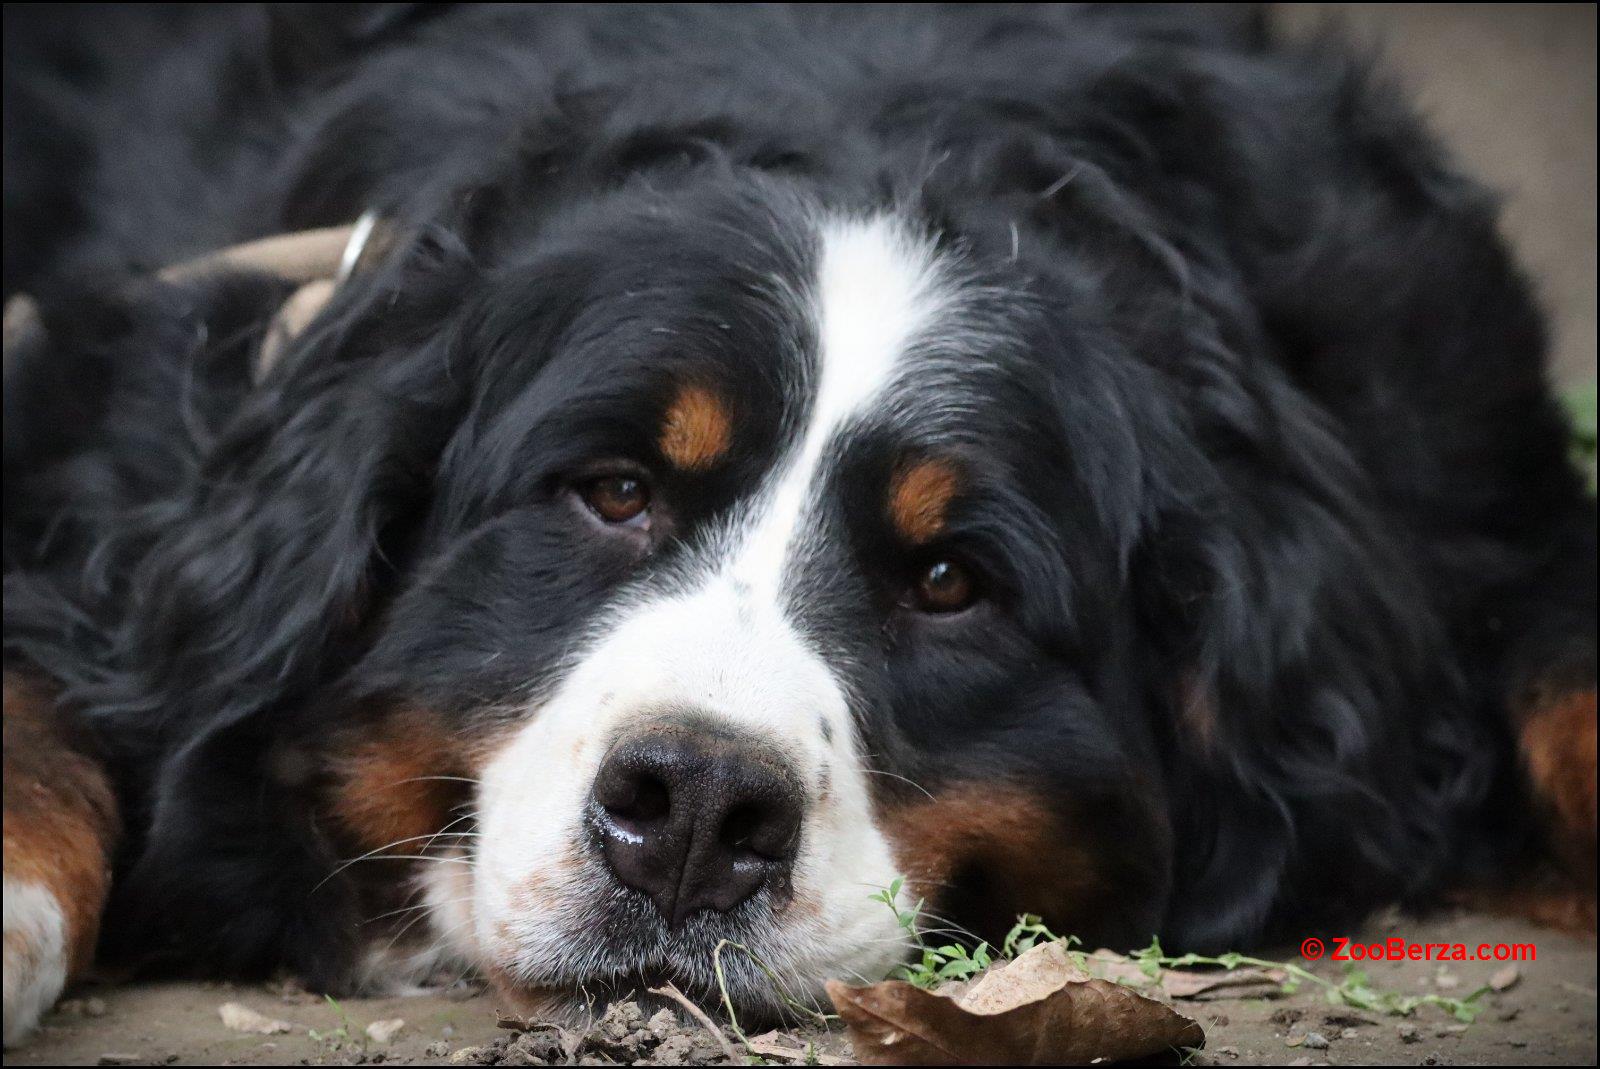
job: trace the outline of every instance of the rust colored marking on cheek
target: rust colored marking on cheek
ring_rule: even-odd
[[[1595,691],[1591,689],[1550,695],[1520,712],[1519,749],[1533,792],[1548,821],[1547,836],[1560,861],[1592,890],[1595,885],[1597,818],[1597,728]]]
[[[419,853],[427,838],[447,828],[456,815],[453,810],[466,793],[461,778],[470,775],[463,745],[434,714],[421,710],[401,709],[368,726],[342,746],[332,765],[332,781],[328,806],[335,821],[365,851],[391,850],[398,854]]]
[[[120,822],[110,781],[101,765],[78,747],[63,727],[51,688],[37,681],[6,672],[3,689],[3,862],[6,879],[41,886],[54,896],[65,918],[69,979],[90,966],[110,879],[109,858],[120,832]],[[24,956],[43,954],[45,948],[25,947]]]
[[[711,467],[727,455],[732,440],[732,421],[727,405],[719,394],[709,387],[694,383],[683,384],[666,412],[659,440],[659,447],[663,455],[676,466],[686,471],[699,471]]]
[[[943,788],[931,800],[924,798],[881,813],[882,827],[901,868],[916,894],[933,900],[963,870],[976,865],[990,878],[993,888],[1009,900],[996,907],[1070,918],[1078,905],[1100,894],[1098,867],[1086,852],[1074,847],[1061,819],[1041,795],[1011,785],[972,783]]]
[[[895,530],[907,541],[914,545],[923,545],[938,537],[945,529],[948,508],[960,487],[959,473],[951,461],[932,459],[918,462],[898,472],[891,483],[888,505],[888,516]]]

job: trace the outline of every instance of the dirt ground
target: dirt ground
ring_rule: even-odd
[[[1482,996],[1486,1007],[1473,1024],[1463,1025],[1435,1006],[1424,1005],[1406,1018],[1330,1005],[1320,990],[1307,985],[1291,996],[1211,998],[1174,1004],[1204,1025],[1207,1047],[1190,1064],[1594,1064],[1596,1059],[1596,948],[1594,940],[1560,934],[1516,920],[1461,912],[1421,920],[1395,916],[1375,921],[1353,936],[1371,943],[1397,936],[1417,943],[1533,943],[1538,957],[1509,972],[1494,962],[1366,964],[1373,988],[1388,992],[1463,997],[1496,977],[1507,989]],[[283,986],[165,984],[83,989],[47,1019],[35,1041],[6,1055],[6,1065],[87,1064],[533,1064],[498,1026],[494,996],[466,988],[401,998],[347,1001],[337,1008],[314,996]],[[719,1048],[703,1027],[683,1016],[670,1043],[654,1050],[655,1061],[716,1060]],[[237,1002],[291,1027],[285,1034],[241,1034],[224,1026],[218,1007]],[[809,1041],[830,1060],[850,1057],[849,1043],[841,1033],[806,1029],[792,1033],[799,1048]],[[398,1019],[405,1022],[387,1043],[366,1037],[368,1024]],[[622,1055],[603,1044],[585,1050],[594,1065]],[[1345,967],[1325,960],[1314,971],[1337,978]],[[1300,961],[1292,947],[1265,956]]]

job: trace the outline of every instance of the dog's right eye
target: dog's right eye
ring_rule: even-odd
[[[640,526],[648,521],[650,498],[649,486],[642,480],[633,476],[617,475],[592,479],[580,487],[580,493],[585,503],[605,523],[617,525]]]
[[[959,612],[972,604],[977,599],[977,587],[971,572],[959,562],[942,558],[927,566],[917,578],[911,593],[911,604],[921,612],[933,614],[947,614]]]

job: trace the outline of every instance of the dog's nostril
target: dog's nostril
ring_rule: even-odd
[[[647,773],[639,773],[632,775],[620,775],[611,777],[609,782],[596,781],[595,798],[614,821],[631,831],[640,831],[644,826],[667,817],[670,813],[671,799],[669,788],[661,780]]]
[[[616,745],[603,762],[592,789],[604,857],[618,881],[648,896],[671,926],[704,909],[729,911],[788,870],[798,847],[803,811],[802,796],[785,764],[757,746],[709,729],[698,731],[681,727],[633,737]]]
[[[725,847],[736,854],[742,852],[767,861],[785,861],[791,859],[797,838],[799,823],[799,808],[782,805],[748,803],[734,806],[728,813],[719,834],[720,840]]]
[[[670,808],[670,794],[666,785],[652,777],[645,777],[639,783],[631,809],[631,814],[635,819],[645,821],[655,820],[668,815]]]

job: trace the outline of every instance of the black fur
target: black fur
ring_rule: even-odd
[[[299,780],[275,772],[274,755],[309,747],[373,695],[402,695],[470,718],[547,672],[596,605],[641,568],[636,555],[575,528],[564,489],[589,455],[649,455],[651,420],[677,367],[716,368],[766,420],[739,426],[735,465],[709,482],[676,489],[681,541],[755,484],[793,419],[776,366],[786,324],[762,297],[762,279],[804,274],[803,206],[904,209],[991,287],[995,346],[965,379],[980,420],[928,429],[929,443],[956,441],[980,475],[983,501],[957,516],[953,539],[987,578],[978,617],[929,624],[893,607],[908,555],[888,534],[860,527],[899,441],[862,442],[838,477],[851,491],[810,624],[820,639],[872,664],[863,730],[885,769],[927,784],[990,779],[1024,783],[1072,805],[1113,900],[1099,916],[1054,918],[1095,941],[1221,948],[1338,923],[1383,900],[1420,897],[1507,863],[1528,835],[1506,717],[1507,695],[1553,667],[1593,681],[1596,522],[1543,377],[1544,326],[1496,231],[1494,206],[1365,67],[1329,48],[1268,48],[1254,24],[1202,24],[1181,13],[1102,9],[520,8],[351,7],[6,15],[5,289],[38,295],[51,341],[6,370],[6,655],[53,677],[104,747],[130,818],[107,934],[112,950],[147,961],[233,972],[285,965],[337,987],[353,951],[357,900]],[[246,275],[164,285],[149,270],[255,236],[347,221],[376,205],[408,235],[384,268],[355,280],[259,388],[248,366],[284,284]],[[987,934],[1029,905],[974,870],[950,894],[949,910]],[[652,553],[649,574],[670,577],[677,541]]]

